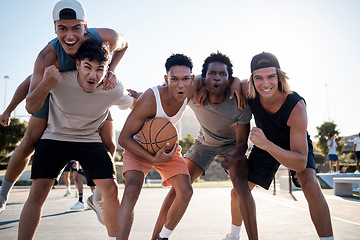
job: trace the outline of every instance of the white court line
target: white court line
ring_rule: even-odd
[[[309,211],[306,207],[306,209],[288,204],[278,201],[268,198],[267,194],[259,192],[256,192],[256,195],[263,195],[259,197],[266,198],[267,201],[270,201],[277,204],[285,206],[302,211],[306,212],[310,212]],[[353,224],[359,226],[360,226],[360,223],[358,223],[341,218],[337,217],[331,216],[332,219],[334,219],[348,223]]]

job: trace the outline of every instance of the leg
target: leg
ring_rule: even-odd
[[[145,177],[143,172],[134,170],[131,170],[124,173],[125,183],[125,187],[122,198],[118,213],[117,220],[117,230],[116,234],[117,240],[127,240],[129,237],[134,218],[134,208],[140,194],[142,186],[144,181],[144,177]]]
[[[311,168],[307,168],[302,172],[297,174],[303,190],[305,196],[308,202],[311,218],[318,234],[321,237],[328,237],[333,236],[332,227],[329,209],[326,201],[321,191],[319,184],[316,179],[315,171]]]
[[[116,179],[94,179],[94,182],[101,192],[104,200],[104,219],[108,234],[111,237],[115,237],[116,233],[116,223],[117,213],[116,209],[119,209],[118,188],[118,186],[115,180]]]
[[[39,224],[43,205],[54,183],[54,179],[34,179],[32,183],[31,189],[27,200],[22,210],[19,222],[18,239],[21,240],[29,239],[33,239],[37,228]]]
[[[84,176],[82,174],[76,173],[75,181],[76,183],[77,189],[78,187],[79,196],[83,194],[83,183],[82,181]]]
[[[337,160],[336,163],[336,171],[338,174],[339,170],[339,160]]]
[[[156,240],[157,239],[162,228],[165,223],[168,213],[169,210],[175,198],[175,192],[173,188],[171,188],[164,201],[162,206],[156,223],[153,231],[152,240]],[[191,178],[191,183],[192,183],[199,177],[203,174],[203,170],[196,164],[192,161],[186,158],[184,158],[185,161],[189,171]]]
[[[168,179],[169,183],[171,184],[174,189],[175,193],[175,198],[168,212],[167,218],[166,219],[165,226],[167,229],[174,230],[177,225],[180,221],[187,208],[193,193],[193,188],[192,190],[190,179],[188,175],[180,174],[175,176]]]
[[[359,171],[360,171],[359,167],[360,159],[358,158],[357,157],[356,164],[356,170]]]
[[[234,187],[234,191],[232,191],[231,198],[231,203],[232,211],[231,209],[232,219],[232,223],[237,226],[241,225],[242,220],[244,220],[245,226],[249,239],[258,239],[257,225],[256,218],[256,209],[255,202],[252,196],[251,191],[256,185],[253,183],[247,181],[247,168],[248,170],[247,162],[245,158],[239,161],[229,170],[230,174],[230,177]]]
[[[333,161],[332,160],[328,161],[330,162],[330,172],[333,172]]]
[[[10,158],[10,159],[1,189],[0,194],[0,215],[5,209],[6,201],[7,201],[9,193],[14,185],[25,169],[28,164],[30,157],[34,150],[34,143],[38,141],[41,137],[45,129],[47,124],[47,120],[34,117],[30,117],[27,130],[24,137],[19,145],[15,150]]]
[[[71,187],[70,176],[70,171],[64,171],[63,174],[64,175],[64,179],[67,190],[64,196],[64,197],[68,196],[71,192],[70,191]]]
[[[34,150],[34,145],[41,137],[47,125],[47,119],[43,119],[34,117],[30,117],[26,133],[20,144],[16,149],[12,155],[9,162],[7,170],[5,175],[5,179],[10,182],[15,182],[23,172],[27,165],[29,160],[29,156],[31,155]]]

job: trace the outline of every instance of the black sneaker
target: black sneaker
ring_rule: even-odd
[[[164,238],[158,237],[158,239],[156,240],[168,240],[168,238]]]
[[[296,172],[292,170],[290,170],[291,178],[293,183],[296,187],[301,188],[301,186],[300,182],[297,177]]]

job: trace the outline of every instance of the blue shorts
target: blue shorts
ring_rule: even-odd
[[[115,179],[115,166],[104,144],[95,142],[91,143],[83,142],[73,142],[59,141],[47,139],[42,139],[35,144],[35,150],[31,172],[31,179],[46,178],[55,180],[55,184],[57,184],[64,168],[70,160],[78,160],[82,167],[89,186],[94,186],[93,179],[107,179],[111,178]]]
[[[338,157],[338,155],[336,154],[329,154],[329,161],[335,161],[339,160]]]

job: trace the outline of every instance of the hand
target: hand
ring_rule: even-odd
[[[246,106],[246,100],[242,93],[242,86],[241,80],[235,77],[231,83],[230,88],[230,99],[232,99],[235,93],[236,97],[237,95],[238,104],[238,108],[242,110],[244,106],[245,108]]]
[[[196,104],[203,108],[204,107],[203,104],[206,98],[207,98],[208,92],[205,86],[203,86],[194,93],[193,98]]]
[[[134,90],[130,89],[127,89],[128,93],[129,91],[129,96],[134,97],[132,98],[138,99],[142,93],[143,92],[138,92]]]
[[[108,90],[113,88],[117,85],[118,81],[116,78],[116,76],[114,72],[112,71],[108,71],[104,79],[104,81],[103,88],[101,89]]]
[[[166,162],[170,160],[171,160],[177,149],[179,143],[177,141],[174,145],[173,149],[168,153],[166,153],[166,149],[169,145],[169,143],[167,143],[157,152],[155,156],[155,160],[153,162],[154,164],[158,164]]]
[[[267,145],[269,142],[265,135],[261,129],[256,127],[253,127],[250,132],[249,136],[249,140],[258,147],[264,150],[266,150]]]
[[[234,165],[237,160],[237,159],[232,156],[233,155],[225,154],[221,154],[216,157],[223,158],[223,162],[222,160],[221,165],[225,170],[228,170]]]
[[[58,69],[53,65],[46,67],[44,73],[43,81],[45,85],[45,86],[49,91],[54,88],[61,82],[62,78],[62,77]]]
[[[10,113],[9,113],[5,111],[0,117],[0,124],[3,126],[8,126],[10,123]]]

